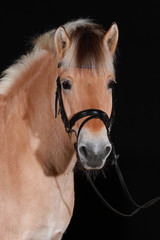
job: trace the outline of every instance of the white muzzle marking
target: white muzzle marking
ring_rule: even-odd
[[[84,167],[85,168],[89,170],[90,169],[101,169],[104,165],[106,161],[106,160],[111,152],[112,148],[112,146],[108,138],[107,132],[105,127],[98,133],[93,133],[88,129],[84,127],[81,131],[78,140],[78,150],[79,158],[81,162]]]

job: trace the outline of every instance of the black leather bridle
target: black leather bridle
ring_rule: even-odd
[[[58,75],[57,82],[57,86],[55,100],[55,119],[57,116],[57,111],[60,115],[61,113],[61,118],[65,128],[66,132],[69,134],[73,132],[76,136],[77,138],[77,142],[74,144],[77,155],[77,158],[79,158],[78,153],[77,146],[78,138],[81,130],[84,125],[89,121],[94,118],[99,119],[103,122],[106,128],[108,137],[111,143],[110,133],[115,114],[114,107],[114,100],[113,103],[111,117],[109,118],[107,114],[103,111],[98,109],[88,109],[78,112],[74,115],[72,116],[70,120],[68,120],[65,110],[62,97],[62,96],[60,79]],[[119,211],[114,208],[106,201],[98,190],[89,176],[88,174],[87,177],[91,185],[104,204],[115,213],[121,216],[128,217],[130,217],[134,215],[142,209],[143,209],[147,208],[160,200],[160,196],[154,198],[146,203],[142,205],[138,205],[131,196],[128,189],[120,169],[118,165],[117,161],[119,157],[120,156],[116,155],[114,146],[112,143],[112,150],[110,154],[110,158],[109,164],[114,165],[124,193],[129,202],[136,208],[135,210],[128,214],[123,213]],[[77,133],[73,128],[77,121],[81,119],[85,117],[85,119],[81,124]],[[62,66],[64,64],[59,62],[58,67],[58,68]],[[57,106],[59,102],[59,110],[58,112]],[[89,69],[88,65],[86,69]]]
[[[68,119],[65,110],[62,97],[61,88],[60,78],[58,76],[57,81],[57,86],[55,102],[55,119],[57,116],[57,106],[59,101],[59,109],[58,113],[62,114],[61,115],[61,118],[64,124],[66,132],[69,133],[73,132],[73,127],[77,121],[81,119],[82,118],[87,117],[81,124],[79,128],[77,136],[79,135],[80,131],[84,125],[86,123],[90,120],[94,118],[98,118],[99,119],[103,122],[106,127],[108,133],[110,133],[114,117],[114,113],[113,109],[112,111],[110,119],[107,114],[103,111],[98,109],[87,109],[79,112],[72,116],[72,117],[69,121]]]

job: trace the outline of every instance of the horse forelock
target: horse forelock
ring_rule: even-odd
[[[104,72],[109,71],[114,72],[113,63],[113,57],[108,49],[103,42],[103,38],[105,34],[106,31],[99,25],[91,22],[92,21],[86,20],[78,20],[78,21],[70,23],[65,26],[66,30],[69,35],[71,41],[71,45],[69,49],[67,50],[63,60],[64,65],[68,67],[76,67],[81,69],[85,68],[92,69],[94,72],[96,68],[96,70]]]

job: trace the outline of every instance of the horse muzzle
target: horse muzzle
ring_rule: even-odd
[[[78,138],[77,147],[77,153],[79,161],[81,162],[84,168],[89,170],[92,169],[101,169],[104,165],[106,161],[112,150],[112,146],[107,135],[107,132],[105,127],[99,132],[98,136],[97,134],[95,135],[86,128],[83,128],[80,133]]]

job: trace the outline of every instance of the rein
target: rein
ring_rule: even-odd
[[[85,124],[89,121],[94,118],[99,119],[103,122],[106,128],[109,140],[111,141],[110,133],[114,117],[114,100],[113,102],[112,113],[110,119],[108,116],[104,111],[97,109],[88,109],[78,112],[74,115],[72,116],[70,120],[68,120],[65,110],[62,97],[61,89],[61,85],[59,76],[58,75],[57,82],[57,86],[55,100],[55,118],[57,118],[57,111],[60,115],[61,113],[61,118],[65,128],[65,131],[69,134],[73,132],[76,135],[77,141],[74,145],[77,155],[77,159],[79,159],[77,147],[78,138],[81,130]],[[120,156],[116,155],[114,146],[112,143],[112,152],[110,153],[111,159],[110,164],[114,166],[121,185],[124,193],[129,202],[135,207],[135,210],[130,213],[126,214],[121,212],[117,210],[108,203],[101,194],[98,190],[89,176],[87,174],[87,178],[91,185],[94,190],[100,198],[105,205],[106,206],[115,213],[121,216],[126,217],[130,217],[134,215],[140,211],[141,210],[149,207],[154,204],[160,200],[160,196],[156,197],[142,205],[138,205],[134,200],[130,194],[117,161],[119,157]],[[77,134],[73,128],[73,126],[77,123],[75,122],[85,117],[87,117],[81,124],[79,128],[78,132]],[[58,67],[59,69],[64,64],[59,62]],[[59,110],[58,112],[57,106],[59,103]],[[89,69],[88,65],[86,68]]]

